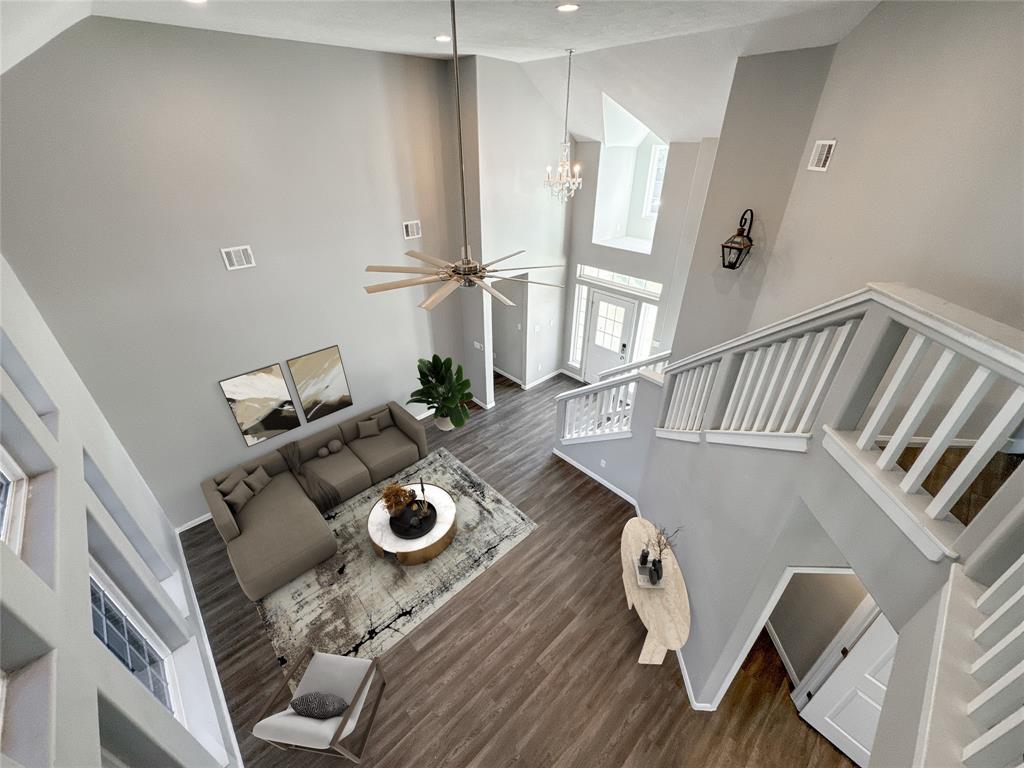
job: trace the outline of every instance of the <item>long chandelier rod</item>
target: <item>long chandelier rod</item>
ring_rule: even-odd
[[[571,48],[570,49],[566,49],[568,53],[568,63],[567,88],[564,124],[563,143],[568,143],[568,124],[569,106],[571,87],[572,56],[575,50]]]
[[[468,238],[467,204],[465,182],[465,177],[460,83],[459,71],[455,0],[450,0],[450,8],[452,39],[453,62],[456,96],[456,108],[458,139],[460,191],[461,195],[463,240],[464,240],[461,263],[468,265],[471,261]]]

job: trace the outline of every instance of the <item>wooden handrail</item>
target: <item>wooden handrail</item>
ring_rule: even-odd
[[[598,375],[599,379],[603,380],[619,374],[650,366],[662,360],[667,360],[671,355],[671,349],[638,361],[617,366],[601,371]]]
[[[578,396],[619,386],[623,384],[643,379],[662,387],[663,382],[659,379],[652,376],[642,371],[639,371],[632,374],[602,381],[580,387],[560,394],[555,397],[556,402],[571,399]]]

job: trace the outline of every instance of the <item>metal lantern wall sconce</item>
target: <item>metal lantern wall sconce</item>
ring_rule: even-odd
[[[742,214],[736,234],[729,238],[721,244],[722,254],[722,266],[727,269],[736,270],[743,264],[754,244],[750,237],[750,233],[753,221],[753,209],[746,209]]]

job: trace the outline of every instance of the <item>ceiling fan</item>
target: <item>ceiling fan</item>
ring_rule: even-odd
[[[525,252],[520,250],[485,263],[477,262],[472,258],[468,240],[468,232],[461,110],[461,104],[455,8],[455,0],[450,0],[451,29],[458,137],[463,246],[461,258],[451,262],[414,250],[407,251],[406,255],[424,264],[413,266],[368,265],[366,272],[404,273],[423,276],[365,286],[367,293],[375,293],[408,287],[438,283],[443,284],[418,306],[431,311],[460,287],[479,287],[507,306],[516,305],[484,280],[497,278],[560,288],[565,287],[557,284],[492,274],[504,272],[522,272],[534,269],[558,268],[563,265],[555,265],[494,269],[494,265]]]

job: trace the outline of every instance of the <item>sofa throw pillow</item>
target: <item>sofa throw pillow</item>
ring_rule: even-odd
[[[234,470],[221,482],[217,486],[218,491],[224,496],[230,494],[236,487],[240,483],[246,478],[247,474],[245,470],[240,467]]]
[[[271,482],[271,478],[266,471],[263,466],[259,466],[258,468],[248,475],[244,482],[255,495],[257,494]]]
[[[348,704],[342,697],[332,694],[320,692],[309,692],[294,699],[289,703],[295,713],[301,716],[323,720],[339,716],[348,708]]]
[[[338,453],[342,450],[343,445],[341,441],[337,439],[333,439],[326,445],[330,453]]]
[[[375,436],[380,435],[380,429],[377,418],[374,418],[358,422],[359,439]]]
[[[385,408],[371,415],[377,419],[379,428],[382,430],[394,426],[394,422],[389,408]]]
[[[237,514],[240,510],[254,495],[252,491],[245,482],[241,482],[236,485],[235,489],[224,498],[225,502],[231,510],[233,514]]]

